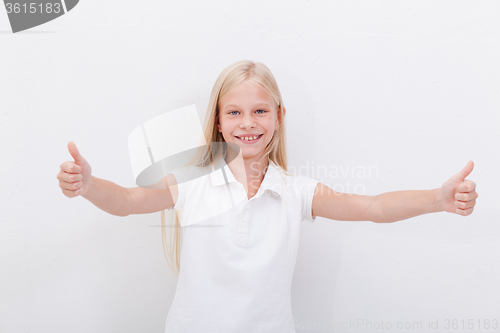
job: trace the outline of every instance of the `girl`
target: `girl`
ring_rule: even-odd
[[[177,290],[166,321],[165,333],[248,332],[276,333],[283,332],[294,332],[291,304],[291,286],[299,239],[301,221],[313,222],[317,216],[344,221],[394,222],[422,214],[443,211],[465,215],[472,214],[478,195],[473,181],[465,180],[474,167],[470,160],[464,169],[436,189],[390,192],[372,196],[340,193],[309,177],[292,175],[287,170],[287,160],[284,123],[286,111],[274,76],[264,64],[250,61],[240,61],[229,66],[220,74],[212,90],[204,126],[204,134],[207,142],[233,144],[240,148],[238,158],[228,159],[228,149],[215,152],[209,149],[195,160],[195,168],[211,167],[214,171],[205,176],[176,184],[183,170],[177,170],[165,177],[166,189],[124,188],[111,182],[91,176],[91,167],[80,154],[72,141],[67,146],[74,160],[63,163],[57,178],[64,194],[68,197],[82,196],[98,207],[114,215],[123,216],[161,211],[162,227],[165,219],[164,210],[168,209],[174,224],[169,252],[170,266],[179,276]],[[228,188],[231,193],[234,206],[220,214],[213,214],[213,202],[223,204]],[[179,254],[181,235],[183,240],[181,257]],[[201,211],[206,218],[198,218]],[[221,169],[213,167],[222,163]]]

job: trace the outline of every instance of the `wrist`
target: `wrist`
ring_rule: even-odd
[[[93,187],[94,183],[93,180],[94,176],[91,175],[88,181],[86,188],[82,194],[81,195],[83,198],[88,199],[89,199],[90,195],[93,191]]]
[[[439,212],[444,211],[443,206],[443,200],[441,190],[441,188],[438,188],[432,191],[434,191],[434,202],[435,212]]]

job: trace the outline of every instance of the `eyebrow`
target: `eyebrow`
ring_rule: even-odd
[[[253,106],[256,107],[260,107],[264,106],[265,107],[270,108],[270,105],[267,103],[260,103]],[[225,106],[225,109],[235,107],[235,108],[239,108],[239,106],[234,104],[230,104]]]

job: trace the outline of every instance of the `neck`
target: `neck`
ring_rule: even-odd
[[[242,183],[246,183],[256,185],[260,185],[263,180],[268,167],[270,162],[268,156],[263,156],[247,158],[243,158],[241,151],[238,156],[228,164],[229,167],[234,176]]]
[[[252,179],[256,179],[260,180],[259,184],[263,179],[266,172],[270,162],[268,158],[268,156],[266,156],[259,159],[244,159],[245,170],[246,172],[247,178]]]

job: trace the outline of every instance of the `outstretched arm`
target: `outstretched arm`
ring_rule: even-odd
[[[322,183],[317,184],[312,206],[312,214],[330,219],[345,221],[371,221],[380,223],[399,221],[423,214],[443,211],[460,214],[464,216],[472,214],[478,195],[475,189],[475,183],[465,179],[473,169],[474,163],[470,160],[464,169],[444,183],[441,188],[430,190],[411,190],[388,192],[373,196],[350,194],[336,192]]]

